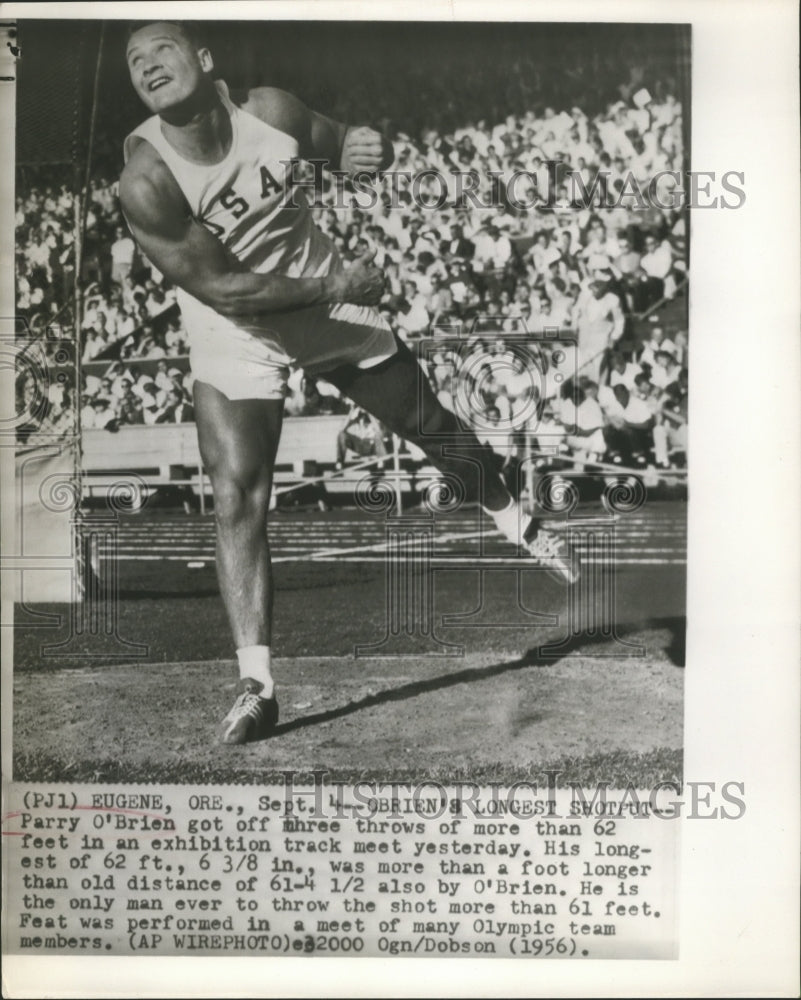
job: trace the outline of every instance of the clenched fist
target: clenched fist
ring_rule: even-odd
[[[352,126],[347,131],[341,153],[341,169],[351,175],[362,173],[371,175],[388,168],[394,160],[394,153],[392,145],[382,134],[367,126]]]
[[[378,305],[383,295],[385,281],[383,272],[372,263],[375,253],[373,249],[357,258],[351,267],[333,276],[334,285],[332,289],[332,297],[334,301],[365,305]]]

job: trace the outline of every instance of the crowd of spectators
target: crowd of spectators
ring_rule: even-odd
[[[591,116],[577,106],[537,108],[496,121],[463,119],[460,128],[395,133],[395,169],[366,188],[328,180],[315,193],[314,215],[347,262],[370,250],[387,277],[381,312],[419,357],[442,401],[491,440],[506,462],[513,463],[526,436],[536,449],[561,432],[562,446],[580,460],[668,466],[682,460],[686,424],[687,334],[665,337],[656,309],[679,294],[686,277],[685,216],[679,207],[662,210],[630,193],[632,179],[643,188],[658,173],[683,169],[681,104],[656,83],[635,76],[620,88],[622,96]],[[69,384],[49,402],[54,422],[62,408],[77,405],[84,429],[192,420],[191,380],[186,367],[187,342],[172,287],[138,252],[121,216],[112,169],[91,183],[81,279],[86,292],[77,346],[83,366],[82,385]],[[34,335],[49,326],[70,328],[74,277],[74,201],[67,185],[44,173],[29,175],[16,200],[18,310]],[[348,412],[333,386],[296,372],[289,381],[287,415]],[[600,174],[609,186],[585,197]],[[661,204],[669,204],[669,189],[661,187]]]

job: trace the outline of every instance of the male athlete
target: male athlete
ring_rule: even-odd
[[[321,375],[393,431],[418,445],[439,469],[459,476],[470,499],[481,502],[502,533],[541,564],[573,580],[573,560],[564,543],[520,511],[494,469],[493,455],[444,408],[422,378],[415,357],[395,337],[377,309],[385,282],[367,254],[345,270],[334,245],[315,225],[302,192],[291,188],[292,159],[323,160],[334,170],[375,173],[392,165],[392,147],[372,128],[344,125],[311,111],[292,95],[272,88],[255,88],[234,99],[223,83],[213,80],[213,56],[187,24],[153,21],[132,30],[126,49],[133,88],[153,115],[125,140],[126,165],[120,180],[120,201],[132,232],[147,258],[175,285],[189,339],[199,449],[213,486],[217,531],[217,565],[220,585],[236,644],[240,676],[237,700],[224,722],[223,743],[240,744],[269,737],[277,722],[278,710],[270,668],[272,593],[266,525],[274,462],[281,430],[288,365],[300,366],[311,376]],[[461,447],[463,458],[442,458],[443,440]]]

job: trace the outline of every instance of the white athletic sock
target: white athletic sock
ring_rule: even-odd
[[[497,527],[513,545],[519,546],[522,542],[523,537],[531,522],[532,518],[522,510],[517,502],[511,496],[508,505],[503,509],[495,511],[483,508],[485,512],[493,518]]]
[[[252,678],[262,683],[264,687],[260,693],[262,697],[269,698],[273,696],[274,682],[270,672],[271,660],[271,647],[264,645],[255,645],[237,649],[240,678]]]

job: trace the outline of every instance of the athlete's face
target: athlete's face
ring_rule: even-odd
[[[134,89],[148,108],[156,114],[186,102],[194,96],[213,67],[211,56],[206,48],[197,49],[183,33],[179,26],[164,21],[146,26],[132,35],[127,48],[127,62]]]

